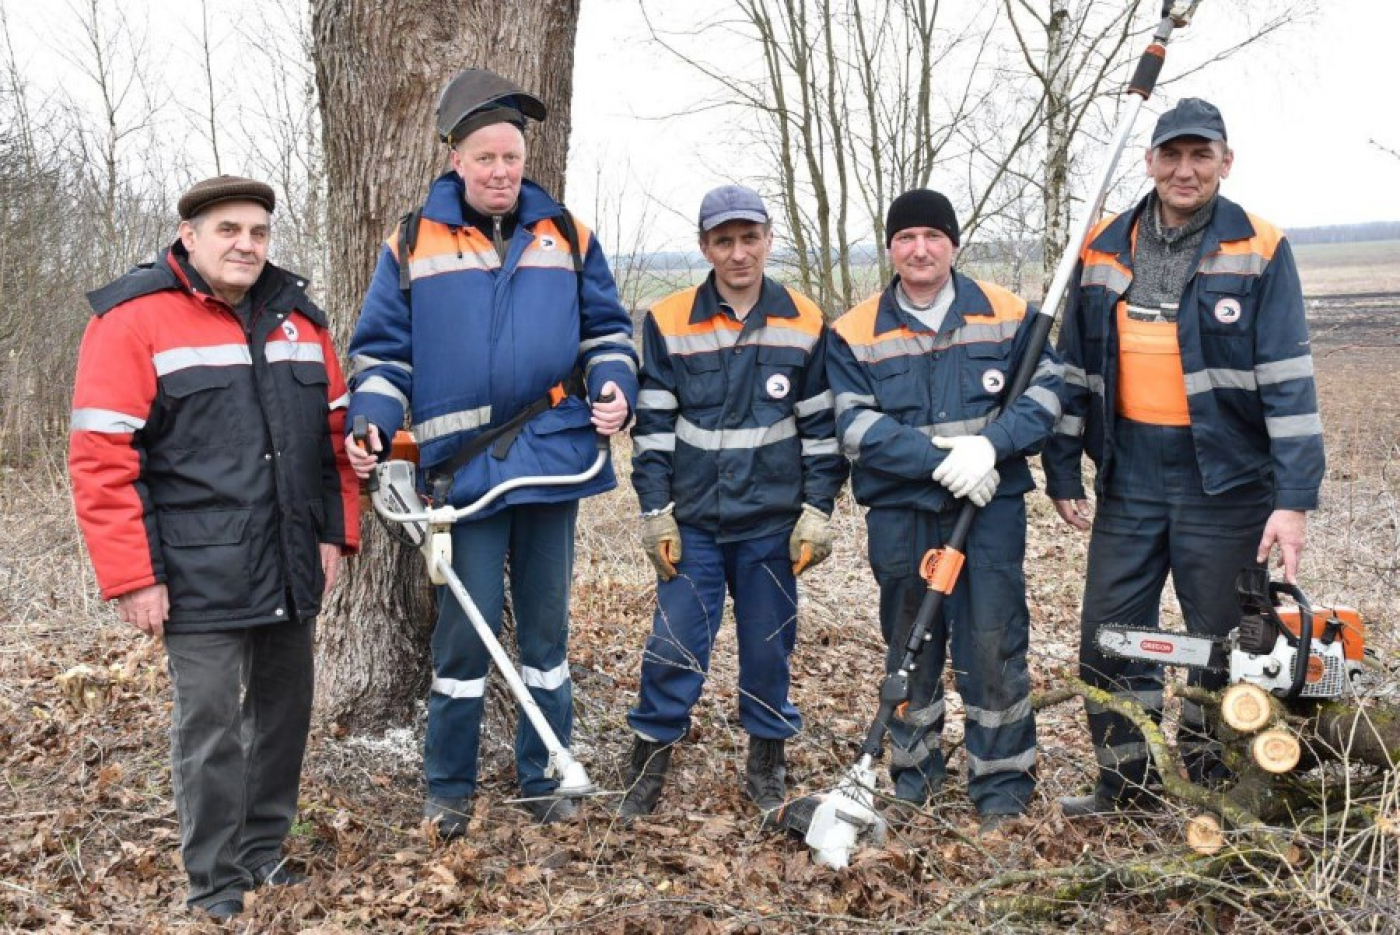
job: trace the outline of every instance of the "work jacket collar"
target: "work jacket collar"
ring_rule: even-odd
[[[783,287],[764,275],[761,285],[759,298],[742,323],[747,327],[758,327],[768,318],[797,318],[798,311]],[[721,314],[721,305],[726,304],[718,291],[715,281],[715,274],[712,270],[697,290],[690,317],[690,323],[697,324]]]
[[[968,316],[987,316],[992,314],[992,309],[984,293],[976,286],[975,282],[954,269],[950,273],[954,290],[954,299],[943,319],[937,333],[947,333],[963,326]],[[874,329],[876,335],[902,328],[921,333],[931,333],[926,325],[900,307],[896,293],[901,278],[896,274],[880,297]]]
[[[299,311],[318,325],[328,328],[328,320],[323,311],[309,300],[304,291],[307,284],[306,279],[268,262],[247,294],[254,314],[264,309],[276,312]],[[178,238],[165,253],[162,264],[173,273],[178,288],[206,302],[216,302],[225,307],[229,304],[217,297],[211,288],[190,262],[188,253],[182,242]]]
[[[448,171],[437,178],[432,184],[423,206],[422,217],[453,227],[463,228],[471,226],[466,214],[465,187],[462,178],[454,171]],[[522,180],[521,189],[514,211],[521,226],[529,227],[540,220],[561,216],[559,204],[540,186],[527,178]]]
[[[1255,235],[1255,229],[1247,214],[1240,206],[1217,193],[1214,215],[1208,224],[1202,246],[1202,255],[1212,252],[1222,243],[1249,239]],[[1131,211],[1120,214],[1090,243],[1090,248],[1096,252],[1113,254],[1124,267],[1132,269],[1133,229],[1153,201],[1150,193],[1139,201]]]

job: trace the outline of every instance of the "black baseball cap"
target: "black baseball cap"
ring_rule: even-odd
[[[1166,142],[1181,137],[1190,136],[1215,141],[1227,141],[1227,136],[1224,121],[1218,108],[1206,101],[1198,98],[1185,98],[1159,118],[1152,135],[1151,148],[1156,148]]]

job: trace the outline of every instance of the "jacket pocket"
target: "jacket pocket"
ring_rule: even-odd
[[[210,617],[245,609],[250,587],[250,549],[246,539],[252,508],[159,513],[160,535],[172,615]]]
[[[1213,274],[1201,277],[1198,293],[1201,326],[1204,333],[1224,336],[1243,337],[1253,333],[1255,300],[1251,298],[1255,277],[1236,274]]]
[[[911,576],[915,571],[913,544],[915,511],[907,508],[876,508],[869,509],[867,515],[868,555],[873,574],[879,584],[883,584]]]
[[[234,397],[243,387],[234,388],[235,377],[247,373],[247,369],[230,366],[200,366],[175,371],[161,377],[158,384],[165,398],[165,411],[159,435],[163,445],[175,450],[199,449],[236,444],[243,440],[245,422],[242,403]]]
[[[722,405],[725,398],[727,386],[726,376],[717,353],[707,352],[682,356],[680,372],[676,374],[678,378],[677,393],[682,408],[712,408]]]
[[[289,365],[293,378],[293,389],[291,406],[296,410],[296,424],[301,432],[317,437],[324,436],[328,431],[329,402],[328,397],[329,378],[324,365],[313,363],[293,362]]]
[[[978,414],[984,412],[1000,400],[1010,379],[1010,356],[1011,342],[997,343],[975,343],[967,346],[960,376],[962,383],[964,401],[969,405],[971,413]]]
[[[927,407],[920,387],[922,383],[917,374],[910,375],[910,357],[902,355],[871,363],[868,367],[872,386],[879,410],[904,423],[913,425],[922,424]]]

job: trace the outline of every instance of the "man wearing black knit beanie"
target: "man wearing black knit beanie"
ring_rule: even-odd
[[[967,278],[954,270],[961,232],[950,200],[938,191],[918,189],[902,194],[890,204],[884,236],[895,276],[884,291],[852,309],[835,323],[827,364],[837,412],[837,435],[851,464],[856,501],[866,506],[872,570],[880,587],[880,613],[888,673],[896,670],[927,585],[918,572],[922,555],[945,544],[965,498],[982,507],[971,529],[967,552],[972,558],[932,626],[930,642],[911,677],[909,709],[889,726],[893,745],[891,771],[897,798],[920,808],[940,789],[947,771],[939,742],[944,720],[942,672],[951,639],[952,662],[967,716],[968,789],[987,833],[1027,809],[1035,788],[1036,743],[1026,656],[1029,628],[1023,568],[1026,522],[1023,495],[1034,487],[1025,458],[1049,437],[1060,414],[1061,367],[1052,349],[1045,349],[1028,391],[1013,401],[1004,392],[1028,343],[1033,317],[1026,302],[999,286]]]

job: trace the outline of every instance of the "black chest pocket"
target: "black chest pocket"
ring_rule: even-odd
[[[798,399],[805,354],[796,348],[779,348],[761,347],[757,349],[756,369],[753,390],[753,404],[762,424],[770,424],[791,414]]]
[[[706,352],[680,357],[681,365],[676,370],[678,398],[682,409],[691,408],[701,409],[718,407],[723,403],[726,392],[726,375],[716,352]]]
[[[328,397],[329,377],[323,364],[308,362],[292,362],[285,365],[290,369],[292,378],[291,406],[295,411],[295,426],[301,433],[317,437],[324,436],[328,431],[329,402]]]
[[[1010,358],[1011,342],[978,342],[965,346],[960,376],[964,401],[973,410],[971,414],[979,414],[1001,401],[1010,379]]]
[[[914,425],[921,424],[923,413],[926,408],[927,392],[918,372],[911,372],[910,359],[906,354],[872,362],[868,367],[878,407],[881,411],[906,424]]]
[[[1200,276],[1197,291],[1197,305],[1202,331],[1211,335],[1245,337],[1253,333],[1256,302],[1251,295],[1257,277],[1249,275],[1220,273]]]
[[[247,423],[244,407],[257,404],[252,393],[250,368],[243,366],[200,366],[177,370],[160,377],[159,385],[163,403],[160,421],[155,430],[159,445],[174,450],[190,450],[235,445],[246,442]]]

